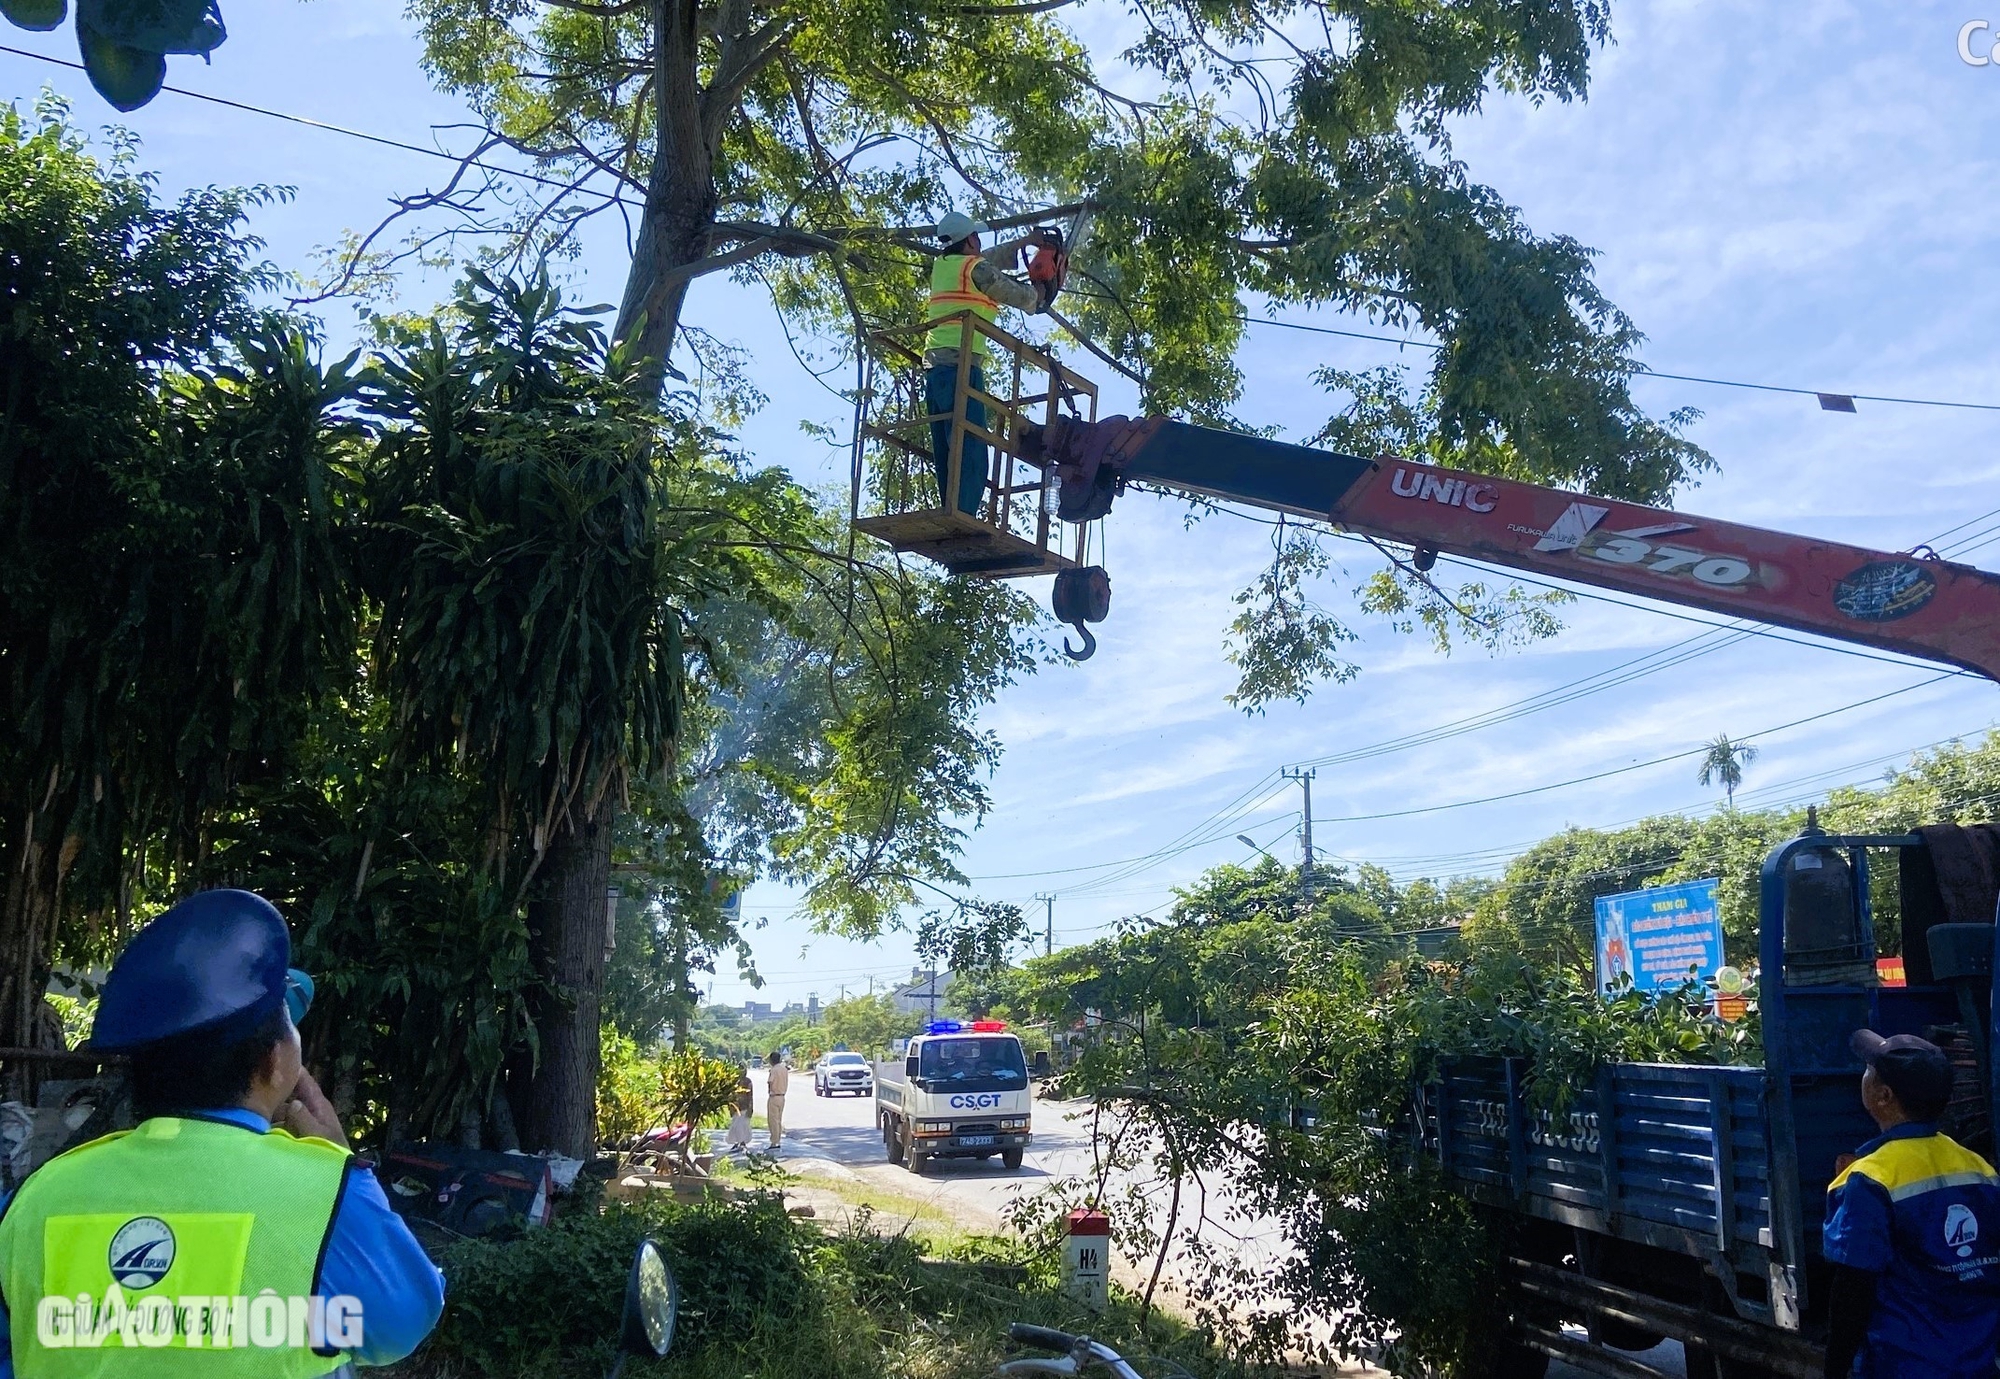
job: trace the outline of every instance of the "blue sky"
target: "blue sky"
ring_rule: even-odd
[[[1248,856],[1237,832],[1293,859],[1300,795],[1277,771],[1414,734],[1416,746],[1321,766],[1313,788],[1317,847],[1409,875],[1488,871],[1550,831],[1714,804],[1684,759],[1558,789],[1516,794],[1687,750],[1722,731],[1759,744],[1743,803],[1802,799],[1838,782],[1871,780],[1919,746],[1986,729],[2000,714],[1996,687],[1960,678],[1913,689],[1935,672],[1761,638],[1698,641],[1671,667],[1486,730],[1445,734],[1447,725],[1616,668],[1702,633],[1700,625],[1628,606],[1579,601],[1560,639],[1497,658],[1461,651],[1448,658],[1362,619],[1358,680],[1252,718],[1223,703],[1234,680],[1221,646],[1233,595],[1269,558],[1269,528],[1222,515],[1185,530],[1179,506],[1130,494],[1106,524],[1114,606],[1091,663],[1047,671],[1010,691],[985,717],[1008,751],[992,782],[995,811],[967,842],[965,869],[983,896],[1024,902],[1053,891],[1059,944],[1161,906],[1203,867]],[[1967,67],[1954,48],[1968,5],[1622,0],[1587,103],[1564,107],[1501,99],[1456,129],[1456,151],[1542,233],[1566,233],[1597,249],[1599,283],[1650,337],[1642,357],[1663,372],[1896,396],[1998,403],[1992,325],[2000,67]],[[1810,398],[1644,379],[1634,389],[1648,409],[1702,408],[1693,434],[1721,467],[1679,501],[1690,511],[1892,549],[1910,546],[1998,506],[2000,413],[1862,402],[1855,416],[1821,412]],[[176,59],[173,84],[415,142],[466,146],[462,108],[429,89],[394,0],[225,4],[233,35],[211,67]],[[288,183],[297,195],[255,223],[281,266],[305,267],[314,248],[376,221],[390,197],[434,184],[441,162],[166,95],[125,119],[168,193],[201,183]],[[690,318],[750,350],[771,403],[743,432],[755,455],[821,481],[845,469],[799,422],[846,427],[848,410],[795,365],[767,307],[744,288],[708,279],[692,294]],[[907,939],[863,945],[812,935],[793,917],[785,891],[760,884],[746,898],[767,999],[832,998],[909,971]],[[1319,365],[1425,364],[1421,351],[1259,327],[1245,341],[1242,416],[1308,436],[1331,408],[1309,379]],[[114,118],[78,73],[0,53],[0,94],[27,100],[46,82],[70,97],[87,125]],[[1126,22],[1119,6],[1085,0],[1076,29],[1108,61]],[[615,301],[624,263],[594,252],[581,268],[591,298]],[[7,30],[0,43],[69,58],[72,37]],[[1885,694],[1891,697],[1785,732],[1768,729]],[[2000,569],[2000,533],[1962,557]],[[1348,576],[1373,570],[1372,552],[1340,546]],[[717,999],[744,1000],[746,985],[720,980]],[[1107,411],[1132,404],[1107,380]],[[415,306],[438,289],[412,283]]]

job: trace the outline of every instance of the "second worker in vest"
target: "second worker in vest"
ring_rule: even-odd
[[[980,234],[989,232],[989,227],[958,211],[941,218],[936,231],[946,247],[933,264],[926,320],[946,322],[930,329],[925,348],[927,411],[934,416],[953,413],[961,350],[969,347],[963,336],[973,333],[970,384],[974,390],[985,390],[984,364],[990,356],[984,341],[959,322],[944,320],[969,310],[982,321],[995,321],[1002,306],[1035,313],[1047,308],[1044,292],[1032,284],[1009,277],[981,254]],[[958,479],[956,507],[964,513],[977,515],[987,480],[988,446],[982,438],[966,434]],[[948,493],[953,423],[934,420],[931,424],[934,463],[942,507],[952,505]],[[971,425],[986,426],[986,405],[978,397],[966,398],[966,418]]]
[[[386,1198],[371,1169],[351,1154],[339,1118],[302,1064],[296,1021],[311,999],[310,979],[291,969],[287,926],[268,900],[241,890],[209,890],[184,899],[146,926],[119,956],[102,991],[91,1047],[130,1054],[136,1126],[70,1150],[35,1171],[0,1211],[0,1377],[216,1375],[261,1379],[312,1379],[346,1364],[390,1364],[412,1352],[441,1315],[444,1281]]]

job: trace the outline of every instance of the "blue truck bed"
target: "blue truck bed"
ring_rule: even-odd
[[[1420,1096],[1424,1145],[1467,1196],[1486,1205],[1692,1257],[1712,1265],[1725,1283],[1757,1281],[1734,1292],[1739,1314],[1781,1324],[1789,1287],[1777,1250],[1771,1186],[1773,1157],[1763,1068],[1614,1063],[1601,1068],[1594,1088],[1575,1095],[1561,1115],[1529,1105],[1522,1060],[1458,1059],[1448,1063]]]

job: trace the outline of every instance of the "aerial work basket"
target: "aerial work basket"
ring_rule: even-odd
[[[1098,403],[1096,385],[1056,360],[1050,353],[967,311],[942,323],[962,322],[966,340],[981,336],[990,348],[983,389],[972,386],[972,350],[961,350],[949,410],[933,410],[925,398],[925,339],[940,322],[929,321],[877,331],[869,340],[894,384],[875,395],[862,430],[867,442],[867,469],[856,527],[895,549],[932,560],[954,575],[1009,579],[1048,574],[1084,565],[1090,557],[1094,523],[1073,524],[1057,518],[1055,475],[1023,456],[1023,431],[1049,425],[1060,412],[1094,422]],[[948,496],[971,492],[964,466],[978,463],[979,442],[986,450],[983,480],[975,502]],[[946,471],[940,476],[933,439],[948,436]]]

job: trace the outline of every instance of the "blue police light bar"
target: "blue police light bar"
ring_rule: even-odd
[[[940,1020],[928,1023],[925,1033],[930,1034],[952,1034],[962,1032],[964,1027],[958,1020]]]

